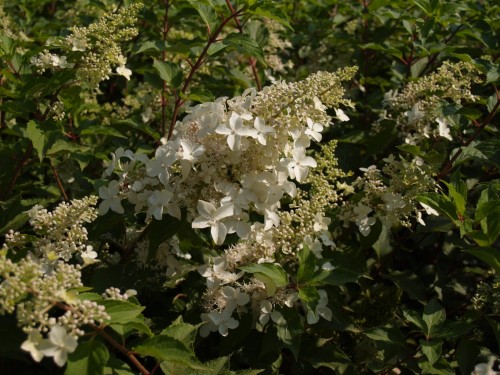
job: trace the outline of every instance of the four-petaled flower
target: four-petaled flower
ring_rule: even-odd
[[[39,344],[43,341],[43,337],[39,331],[33,330],[29,335],[27,339],[21,344],[21,349],[30,353],[32,357],[36,362],[40,362],[43,359],[44,355],[39,349]]]
[[[224,124],[219,125],[215,130],[217,134],[227,135],[227,143],[232,151],[236,151],[244,149],[242,142],[242,137],[249,137],[256,138],[258,137],[258,133],[256,129],[244,126],[243,121],[245,119],[247,120],[252,118],[251,115],[240,115],[234,112],[233,112],[229,120],[229,127]]]
[[[192,228],[204,228],[211,227],[211,234],[214,241],[217,245],[221,245],[224,241],[227,234],[227,227],[220,221],[225,218],[233,215],[234,211],[234,206],[231,204],[222,206],[216,209],[212,203],[200,200],[198,202],[197,209],[200,216],[194,219],[192,223]]]
[[[259,117],[256,117],[254,121],[254,127],[257,131],[257,135],[256,137],[259,143],[263,145],[267,145],[266,135],[276,133],[273,127],[265,125],[265,120]]]
[[[164,208],[167,207],[173,195],[171,191],[167,190],[157,191],[154,191],[148,199],[148,203],[147,218],[154,216],[156,220],[161,220],[163,215]]]
[[[99,189],[99,195],[103,200],[99,206],[99,214],[102,215],[106,214],[110,208],[114,211],[120,214],[124,214],[124,210],[121,204],[121,200],[118,195],[120,190],[120,185],[118,181],[114,180],[109,183],[108,187],[102,186]]]
[[[53,357],[54,361],[58,366],[62,367],[66,363],[67,359],[67,354],[74,352],[78,344],[76,339],[71,335],[67,333],[66,329],[58,325],[54,325],[48,335],[49,338],[42,340],[38,346],[38,348],[42,354],[49,357]]]
[[[317,165],[316,161],[310,156],[306,156],[304,148],[298,147],[293,150],[293,159],[284,159],[284,163],[288,170],[290,178],[295,178],[299,182],[304,182],[308,174],[309,167],[315,168]]]

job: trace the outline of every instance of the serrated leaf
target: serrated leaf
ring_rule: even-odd
[[[310,250],[308,246],[305,243],[303,247],[298,254],[299,262],[299,266],[297,274],[297,280],[298,284],[307,284],[307,282],[311,280],[316,268],[316,256]]]
[[[446,318],[446,314],[443,307],[437,300],[433,299],[425,306],[422,318],[426,325],[426,329],[425,333],[427,338],[431,338],[435,332],[439,329],[440,324],[444,322]]]
[[[254,39],[247,35],[243,34],[234,33],[228,35],[222,42],[227,45],[233,48],[240,53],[246,56],[254,57],[262,64],[266,67],[266,63],[264,58],[264,54],[261,48]]]
[[[161,139],[159,133],[152,129],[147,125],[141,124],[143,125],[140,125],[129,119],[128,120],[124,120],[116,122],[117,125],[123,125],[128,126],[134,129],[142,132],[152,137],[153,139],[157,140]]]
[[[195,356],[193,352],[186,347],[183,343],[169,336],[163,335],[152,337],[147,339],[140,344],[134,347],[133,350],[139,354],[153,357],[159,361],[165,361],[168,363],[176,363],[197,370],[204,370],[208,368],[200,362]]]
[[[188,348],[194,349],[194,343],[198,329],[203,323],[196,325],[192,325],[183,321],[182,316],[179,316],[172,324],[164,329],[160,334],[169,336],[183,343]]]
[[[74,352],[69,354],[67,366],[65,374],[70,375],[104,375],[104,369],[109,357],[109,353],[107,348],[104,344],[97,340],[91,340],[79,344]]]
[[[426,325],[419,313],[415,311],[408,309],[403,308],[402,310],[404,318],[413,324],[423,332],[425,332],[426,328]]]
[[[458,218],[457,213],[454,205],[448,198],[435,193],[424,193],[417,196],[416,200],[429,206],[437,211],[446,214],[454,223]]]
[[[144,323],[144,318],[140,317],[136,317],[135,319],[128,322],[124,324],[110,324],[109,326],[118,333],[122,336],[126,336],[128,334],[136,331],[141,332],[149,336],[154,336],[149,326]]]
[[[497,249],[489,247],[480,247],[482,248],[464,250],[465,252],[475,256],[483,261],[495,270],[500,275],[500,251]]]
[[[104,375],[135,375],[135,372],[133,372],[128,364],[116,358],[112,357],[110,357],[104,369]]]
[[[135,51],[133,52],[134,56],[135,54],[139,54],[148,51],[153,51],[157,52],[158,51],[162,51],[166,50],[170,46],[167,42],[163,41],[147,41],[143,43],[142,43],[139,48]]]
[[[438,361],[441,355],[442,351],[442,346],[443,342],[440,340],[433,340],[427,341],[422,339],[418,342],[420,342],[422,352],[426,357],[431,365],[432,365]]]
[[[315,312],[318,304],[320,300],[320,296],[317,289],[315,287],[311,286],[304,286],[298,288],[299,299],[303,301],[311,312]]]
[[[32,141],[33,147],[36,151],[38,155],[40,161],[42,161],[44,157],[44,149],[46,138],[44,133],[34,121],[30,120],[27,125],[27,131],[26,136]]]
[[[263,2],[257,2],[248,8],[247,11],[248,13],[265,17],[276,21],[291,30],[293,29],[289,22],[287,15],[282,9],[275,4]]]
[[[377,327],[369,329],[363,332],[366,336],[375,341],[380,341],[405,347],[405,338],[399,329],[400,328],[394,327],[389,326],[387,327]]]
[[[191,100],[203,103],[204,102],[209,102],[214,100],[214,95],[208,90],[200,88],[195,88],[190,90],[189,94],[187,96],[181,93],[181,97],[185,99]]]
[[[265,276],[271,279],[275,283],[277,287],[282,287],[288,285],[288,279],[286,271],[278,264],[266,263],[262,263],[260,264],[253,264],[245,266],[239,268],[244,271],[255,275],[260,274]]]
[[[207,27],[211,30],[217,22],[217,15],[215,11],[213,3],[211,1],[187,0],[190,4],[198,13]]]
[[[207,51],[207,53],[210,57],[211,56],[216,54],[225,48],[228,47],[228,44],[223,43],[221,40],[210,45]]]
[[[90,147],[77,144],[59,139],[54,142],[47,151],[46,154],[48,156],[52,156],[58,153],[63,152],[72,153],[85,152],[90,150]]]
[[[126,324],[130,322],[135,320],[144,309],[144,307],[137,305],[127,301],[115,300],[104,300],[99,303],[104,306],[106,313],[112,318],[107,322],[110,324],[116,323],[117,324]]]
[[[109,126],[93,125],[95,126],[91,126],[87,127],[80,132],[81,135],[94,135],[96,134],[113,136],[119,138],[128,139],[128,138],[117,130]]]
[[[170,86],[176,88],[180,86],[183,81],[183,77],[182,72],[179,66],[175,63],[168,61],[163,62],[155,59],[153,65],[158,72],[161,78]]]

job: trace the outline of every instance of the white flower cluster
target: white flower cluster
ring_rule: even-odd
[[[316,160],[306,154],[312,142],[321,142],[323,130],[331,124],[332,118],[326,111],[327,105],[334,108],[338,121],[348,121],[347,117],[339,107],[352,104],[343,97],[344,91],[340,82],[353,78],[356,68],[346,68],[333,73],[319,72],[302,81],[295,83],[280,82],[257,92],[252,89],[233,99],[222,98],[190,108],[188,116],[176,124],[174,137],[158,147],[152,159],[129,150],[117,149],[103,176],[116,174],[119,178],[100,188],[99,195],[103,199],[98,209],[102,215],[111,210],[122,214],[125,210],[121,203],[125,199],[135,206],[135,212],[145,211],[148,218],[161,219],[165,213],[181,219],[181,210],[187,210],[187,218],[195,229],[209,229],[215,245],[222,245],[228,234],[236,233],[240,241],[215,259],[207,258],[207,264],[197,269],[207,281],[207,291],[204,297],[207,313],[203,314],[202,336],[216,331],[225,336],[240,323],[233,315],[245,312],[247,304],[251,301],[252,309],[262,318],[261,326],[268,315],[273,322],[284,322],[273,309],[275,305],[293,307],[300,303],[296,291],[285,288],[270,290],[259,280],[251,278],[250,282],[239,282],[243,274],[235,272],[236,267],[253,262],[274,262],[279,249],[290,261],[297,262],[295,250],[299,250],[304,241],[313,248],[317,257],[321,257],[322,245],[333,245],[328,234],[329,219],[325,217],[325,208],[338,199],[338,195],[329,183],[342,175],[336,166],[333,154],[334,144],[326,148],[328,157]],[[326,293],[322,293],[316,312],[309,312],[308,321],[313,325],[321,316],[331,319]],[[296,201],[291,212],[281,211],[281,202],[287,195],[289,200]],[[311,184],[313,199],[296,186],[296,182]],[[170,261],[169,272],[176,273],[174,262]],[[317,167],[320,171],[317,177],[309,169]]]
[[[479,72],[472,64],[465,62],[452,63],[444,62],[442,66],[435,72],[408,84],[401,93],[390,91],[385,95],[385,103],[387,107],[387,113],[381,117],[395,119],[400,132],[405,138],[407,144],[418,145],[425,139],[443,139],[453,140],[450,127],[456,123],[454,117],[443,113],[443,107],[452,104],[460,107],[462,102],[467,101],[472,102],[478,99],[471,92],[471,87],[473,82],[480,82]]]
[[[279,224],[280,201],[284,195],[294,196],[296,192],[294,180],[300,183],[305,182],[310,168],[316,167],[316,161],[306,153],[311,141],[320,141],[322,129],[330,125],[332,119],[326,112],[326,105],[338,108],[340,104],[351,105],[348,101],[342,98],[344,91],[340,82],[352,78],[355,69],[349,68],[333,73],[319,72],[298,83],[278,83],[259,92],[248,90],[241,96],[232,99],[222,98],[210,103],[204,103],[192,108],[182,122],[177,123],[174,137],[158,148],[153,159],[119,148],[104,175],[118,174],[119,178],[100,188],[99,193],[103,200],[99,208],[101,215],[111,209],[119,213],[125,212],[120,202],[125,198],[134,205],[137,213],[146,208],[147,218],[161,219],[165,212],[180,219],[182,208],[187,209],[188,219],[195,229],[209,228],[214,241],[218,246],[223,243],[227,234],[236,233],[241,238],[248,238],[252,224],[259,223],[250,219],[250,214],[259,214],[266,231]]]
[[[97,254],[87,243],[87,232],[83,225],[92,221],[98,216],[95,207],[98,198],[94,196],[60,204],[52,213],[37,205],[29,211],[30,221],[36,236],[29,236],[14,232],[9,233],[0,252],[0,314],[11,314],[15,312],[18,325],[29,335],[20,348],[30,353],[33,359],[38,362],[45,356],[52,357],[57,365],[63,366],[67,359],[67,354],[76,350],[78,337],[84,334],[82,326],[106,321],[110,318],[103,307],[95,302],[78,298],[78,289],[83,287],[81,279],[81,266],[65,263],[75,258],[80,260],[84,266],[96,261]],[[17,262],[13,261],[10,256],[28,251],[26,255]]]
[[[384,160],[385,164],[381,171],[374,165],[367,168],[361,168],[363,175],[352,184],[354,188],[363,192],[363,197],[355,203],[348,202],[342,208],[341,218],[346,222],[355,222],[361,233],[366,237],[371,231],[371,227],[376,223],[377,217],[387,229],[400,225],[409,226],[411,217],[415,218],[420,224],[425,225],[422,219],[422,214],[415,199],[418,194],[436,189],[432,168],[421,163],[416,159],[410,162],[403,159],[397,161],[392,154]],[[432,212],[426,210],[428,214]]]
[[[70,260],[73,255],[78,254],[85,260],[95,259],[97,254],[93,254],[92,246],[86,244],[88,239],[86,228],[82,225],[92,222],[97,216],[97,212],[94,207],[97,203],[97,196],[91,196],[78,200],[74,200],[69,203],[65,202],[61,203],[52,213],[40,206],[35,206],[28,212],[30,217],[30,223],[39,237],[32,241],[33,249],[33,254],[37,257],[41,257],[50,263],[61,259],[65,261]]]
[[[92,89],[97,87],[100,82],[109,78],[115,67],[115,72],[129,80],[132,73],[126,66],[126,57],[121,53],[120,43],[131,39],[137,35],[138,30],[132,26],[136,23],[138,14],[144,4],[137,3],[120,9],[115,13],[107,14],[96,22],[86,27],[74,27],[70,29],[71,35],[62,40],[51,40],[55,47],[65,50],[65,54],[60,55],[52,53],[46,50],[31,59],[31,63],[36,67],[39,73],[43,73],[47,69],[53,70],[75,68],[77,78]]]

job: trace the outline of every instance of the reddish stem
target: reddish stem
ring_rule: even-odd
[[[184,101],[181,94],[185,94],[196,72],[203,64],[209,48],[211,45],[217,41],[217,38],[222,31],[226,24],[232,19],[236,17],[240,14],[242,10],[234,12],[228,17],[222,21],[209,39],[203,50],[195,63],[192,67],[187,78],[186,79],[182,88],[176,95],[175,105],[174,108],[168,136],[169,140],[172,137],[173,131],[176,123],[180,108],[184,103]]]

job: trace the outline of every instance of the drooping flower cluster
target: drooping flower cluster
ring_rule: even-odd
[[[385,95],[385,103],[388,108],[384,118],[394,119],[397,123],[398,129],[408,144],[419,144],[425,138],[439,139],[443,138],[453,140],[450,126],[454,124],[453,116],[446,113],[445,107],[450,104],[459,106],[464,102],[472,102],[477,100],[476,96],[471,93],[471,87],[474,82],[480,82],[479,72],[471,63],[465,62],[454,63],[446,61],[436,71],[406,85],[401,93],[390,91]]]
[[[55,47],[65,49],[67,54],[59,55],[46,50],[32,58],[31,62],[37,69],[41,73],[48,69],[55,70],[70,68],[75,68],[77,78],[84,84],[93,89],[102,81],[108,79],[114,69],[117,74],[129,79],[132,72],[125,65],[127,61],[121,51],[120,44],[135,37],[139,31],[133,26],[137,21],[137,15],[143,6],[140,2],[120,9],[115,13],[107,14],[96,22],[86,27],[74,27],[70,29],[71,33],[68,37],[59,41],[53,41]]]

